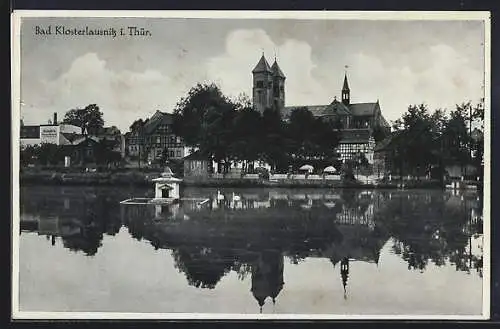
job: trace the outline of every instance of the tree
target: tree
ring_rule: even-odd
[[[314,151],[315,146],[312,142],[311,136],[315,129],[316,121],[312,113],[305,107],[301,107],[292,111],[289,122],[286,126],[286,135],[289,141],[288,148],[288,152],[295,158],[301,160],[307,159],[312,155],[314,155]]]
[[[91,134],[96,134],[104,125],[103,114],[100,109],[96,104],[91,104],[82,109],[73,109],[67,112],[63,120],[63,123],[70,124],[81,128],[84,135]]]
[[[468,132],[466,120],[467,120],[467,113],[469,104],[457,105],[456,110],[451,112],[449,120],[447,121],[443,130],[443,142],[445,147],[443,149],[443,156],[445,164],[449,164],[458,163],[462,168],[469,162],[469,148],[471,140]]]
[[[187,95],[178,102],[174,110],[174,116],[173,129],[175,134],[182,137],[186,144],[193,147],[199,147],[203,140],[204,134],[208,123],[207,118],[211,116],[211,112],[216,112],[231,105],[231,101],[223,94],[218,86],[215,83],[205,84],[198,84],[189,90]]]
[[[399,165],[401,175],[403,175],[403,169],[405,166],[407,172],[419,175],[429,169],[430,164],[437,162],[436,153],[434,150],[438,149],[439,140],[434,133],[439,126],[438,120],[442,116],[438,113],[430,114],[428,108],[424,103],[419,105],[410,105],[408,109],[401,118],[395,121],[393,125],[394,130],[393,134],[398,136],[398,142],[394,148],[393,160]]]
[[[144,120],[141,118],[139,119],[134,121],[129,127],[131,135],[136,139],[138,146],[139,150],[138,161],[138,165],[140,168],[141,164],[141,160],[142,160],[147,157],[147,153],[145,149],[144,136],[144,126],[145,126],[149,119]]]
[[[120,152],[113,150],[116,142],[112,140],[105,139],[101,139],[100,141],[96,143],[94,151],[95,159],[97,164],[109,166],[111,164],[118,164],[121,160],[121,156]]]
[[[261,146],[262,150],[261,155],[262,160],[263,160],[270,164],[273,170],[285,170],[287,165],[285,126],[281,118],[279,110],[270,108],[266,108],[262,115],[262,123],[261,128],[262,139]]]
[[[224,104],[221,104],[217,107],[213,107],[208,109],[204,118],[201,133],[201,140],[199,143],[199,148],[201,153],[207,155],[218,163],[224,162],[225,166],[224,170],[227,171],[230,165],[231,155],[231,144],[233,143],[234,137],[233,123],[236,116],[236,112],[232,103],[228,103]]]
[[[286,134],[288,142],[288,152],[294,155],[295,159],[302,161],[307,160],[315,162],[321,166],[334,162],[337,156],[336,152],[336,148],[340,139],[339,126],[337,121],[325,121],[320,118],[315,118],[311,112],[306,108],[298,108],[291,112],[290,121],[286,126]]]
[[[385,139],[387,136],[387,134],[384,128],[380,126],[376,125],[373,129],[372,135],[376,143],[378,143]]]
[[[236,115],[236,110],[242,108],[241,104],[237,104],[224,95],[216,84],[198,84],[189,91],[187,96],[181,99],[174,111],[174,116],[173,129],[175,134],[182,137],[186,144],[191,147],[198,147],[201,153],[214,160],[219,163],[224,162],[227,170],[231,158],[230,147],[233,140],[233,121]]]
[[[63,156],[61,148],[58,145],[50,143],[42,143],[38,149],[37,147],[37,152],[36,156],[39,161],[42,165],[55,165],[63,160]]]
[[[230,154],[233,159],[246,162],[252,162],[261,158],[263,141],[260,129],[262,120],[260,113],[254,110],[250,107],[246,107],[236,113],[232,128],[233,130],[233,139],[230,145]]]
[[[140,132],[144,126],[146,122],[141,118],[137,120],[136,120],[131,124],[129,128],[132,133]]]
[[[26,166],[30,164],[34,164],[34,163],[37,159],[37,157],[39,153],[39,146],[37,145],[27,145],[26,147],[22,147],[20,151],[20,162],[21,166]]]

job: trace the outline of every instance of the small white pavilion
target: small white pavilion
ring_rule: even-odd
[[[154,201],[166,201],[170,200],[172,201],[180,199],[180,183],[183,180],[175,177],[174,177],[172,172],[170,168],[166,167],[164,172],[161,175],[161,177],[152,180],[155,184],[155,196]]]

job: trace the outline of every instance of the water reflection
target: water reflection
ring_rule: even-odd
[[[241,280],[251,276],[251,292],[261,311],[268,299],[274,304],[284,287],[284,259],[296,264],[307,258],[326,258],[332,263],[332,272],[343,285],[344,299],[348,299],[349,268],[351,262],[371,263],[378,267],[382,247],[391,240],[393,252],[406,262],[409,270],[424,272],[430,263],[440,266],[453,265],[457,271],[482,273],[482,199],[475,194],[455,194],[439,191],[361,191],[352,189],[338,190],[227,190],[220,199],[216,190],[207,189],[185,190],[183,195],[188,199],[171,206],[120,205],[119,201],[138,191],[126,191],[103,188],[62,188],[26,187],[21,190],[21,230],[46,235],[52,245],[62,244],[66,249],[92,256],[99,252],[104,235],[115,235],[124,226],[135,240],[148,242],[152,249],[170,249],[177,270],[184,274],[190,286],[205,289],[214,289],[222,278],[233,270]],[[200,203],[202,198],[208,198],[209,202]]]

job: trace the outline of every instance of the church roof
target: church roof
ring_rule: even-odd
[[[276,60],[275,60],[271,68],[274,76],[277,76],[283,78],[283,79],[286,78],[284,74],[280,68]]]
[[[272,72],[271,68],[268,63],[263,54],[259,61],[255,67],[252,71],[252,73],[254,73],[267,72],[272,73]]]
[[[374,102],[376,103],[354,103],[349,105],[349,109],[354,116],[369,116],[374,115],[376,109],[378,105],[378,103]]]
[[[350,110],[344,103],[340,102],[335,98],[333,102],[330,104],[332,107],[336,112],[336,114],[343,115],[353,115],[352,111],[350,111]]]
[[[335,100],[331,104],[323,105],[317,105],[295,106],[289,106],[282,109],[282,115],[286,118],[290,116],[293,110],[301,108],[307,108],[315,117],[319,117],[339,115],[350,115],[352,114],[348,107],[342,103]]]
[[[326,115],[328,112],[329,105],[308,105],[304,106],[288,106],[283,108],[281,112],[284,118],[290,117],[291,114],[294,110],[302,108],[307,108],[315,117],[322,116]]]

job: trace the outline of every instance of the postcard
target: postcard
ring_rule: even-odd
[[[490,310],[490,12],[180,11],[14,11],[12,15],[13,226],[12,319],[489,319]]]

